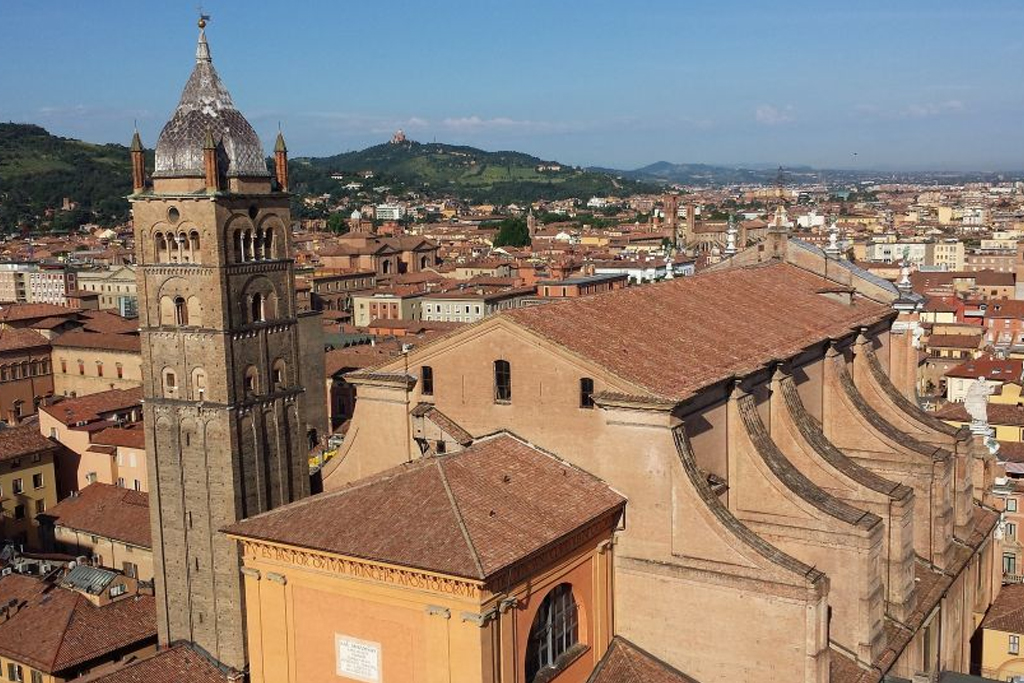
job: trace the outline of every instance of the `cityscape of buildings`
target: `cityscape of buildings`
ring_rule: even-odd
[[[193,70],[158,140],[131,139],[131,221],[121,226],[4,236],[0,253],[0,682],[193,682],[723,683],[730,681],[833,683],[1024,681],[1024,265],[1024,182],[796,184],[665,187],[652,193],[486,204],[372,187],[372,174],[336,174],[339,193],[295,194],[284,133],[280,131],[269,154],[215,70],[202,16]],[[410,144],[401,130],[388,144]]]

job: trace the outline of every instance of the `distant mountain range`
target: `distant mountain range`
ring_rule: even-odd
[[[752,166],[733,166],[661,161],[633,170],[622,170],[592,166],[589,170],[650,183],[698,186],[723,186],[745,184],[773,184],[781,180],[783,184],[800,186],[824,183],[831,185],[864,182],[962,183],[969,182],[991,182],[1024,177],[1024,173],[1016,172],[1008,173],[941,171],[896,172],[872,170],[852,170],[816,169],[809,166],[787,166],[783,168],[774,168],[763,165]]]

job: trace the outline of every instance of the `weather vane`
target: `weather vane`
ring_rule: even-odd
[[[198,27],[203,30],[210,19],[210,15],[203,13],[203,8],[201,4],[196,8],[199,14]]]

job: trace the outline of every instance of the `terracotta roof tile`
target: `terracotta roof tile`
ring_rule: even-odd
[[[72,495],[46,511],[45,516],[54,520],[55,524],[95,535],[118,540],[142,548],[152,548],[148,494],[97,482],[87,486],[76,495]]]
[[[817,342],[849,333],[853,328],[880,320],[892,314],[889,307],[860,298],[850,306],[820,293],[832,283],[783,262],[750,267],[729,269],[540,306],[507,311],[500,314],[603,366],[620,377],[665,398],[683,399],[705,386],[793,354]]]
[[[91,444],[96,444],[116,446],[137,449],[141,450],[145,448],[145,432],[141,426],[131,426],[127,427],[110,427],[93,435],[91,439]]]
[[[997,598],[990,608],[981,625],[985,629],[990,629],[1019,634],[1024,633],[1024,584],[1012,584],[1003,586]]]
[[[989,357],[983,357],[962,363],[945,373],[947,377],[968,378],[976,378],[983,377],[987,379],[1005,382],[1012,381],[1020,382],[1022,373],[1024,373],[1024,360],[1016,359],[1000,359]]]
[[[51,342],[54,347],[83,348],[138,353],[142,352],[140,338],[134,335],[99,332],[90,332],[75,330],[60,335]]]
[[[623,505],[624,499],[595,477],[505,434],[478,442],[462,452],[419,459],[336,491],[328,492],[248,519],[225,529],[232,534],[482,580],[550,544],[592,520]],[[361,524],[347,524],[352,519],[359,519]]]
[[[26,424],[18,426],[0,429],[0,462],[23,457],[36,453],[58,449],[57,445],[42,435],[37,424]]]
[[[126,598],[102,607],[95,607],[85,598],[74,591],[53,586],[37,578],[13,574],[0,578],[0,604],[13,600],[20,604],[18,611],[0,625],[0,655],[21,662],[47,673],[57,673],[107,655],[116,650],[156,638],[155,599],[149,595]]]
[[[234,672],[225,669],[194,649],[190,644],[179,644],[155,654],[151,657],[133,662],[113,672],[91,680],[91,683],[222,683],[226,681],[237,681],[242,679]]]
[[[1024,407],[1013,404],[1002,404],[990,403],[986,406],[989,425],[1020,426],[1024,427]],[[967,423],[972,421],[963,403],[948,403],[934,412],[935,417],[943,420]]]
[[[45,303],[26,303],[0,306],[0,322],[16,322],[24,320],[39,319],[50,317],[61,317],[77,319],[80,313],[80,309]]]
[[[48,406],[43,406],[41,409],[66,425],[73,426],[79,423],[97,421],[114,412],[125,410],[141,405],[142,399],[142,391],[141,386],[126,390],[115,389],[79,397],[65,399]]]
[[[17,328],[4,328],[0,330],[0,352],[7,352],[46,346],[49,344],[48,340],[39,333],[31,329]]]
[[[977,335],[939,334],[934,334],[928,337],[926,344],[929,348],[952,348],[973,350],[981,347],[981,329]]]
[[[620,636],[615,636],[608,649],[588,679],[586,683],[697,683],[696,680],[686,675],[658,659]]]

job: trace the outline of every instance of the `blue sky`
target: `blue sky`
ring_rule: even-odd
[[[433,0],[429,2],[318,0],[287,2],[206,0],[203,9],[213,17],[207,31],[215,63],[240,108],[269,145],[280,121],[293,154],[331,154],[385,141],[394,129],[403,127],[411,138],[518,150],[569,163],[634,168],[660,159],[678,162],[796,164],[844,168],[1024,170],[1024,1],[905,0],[884,2],[689,0]],[[38,123],[56,133],[99,142],[129,142],[134,119],[149,146],[172,111],[194,61],[196,8],[189,2],[95,2],[0,0],[0,119]]]

